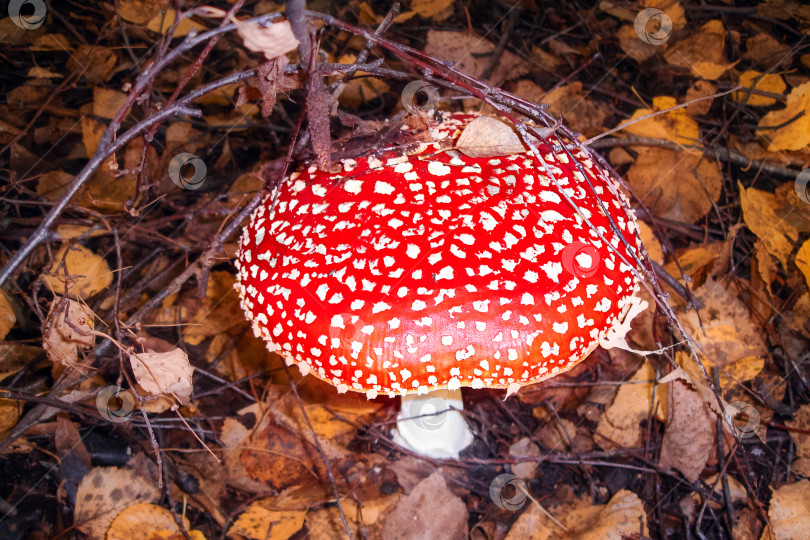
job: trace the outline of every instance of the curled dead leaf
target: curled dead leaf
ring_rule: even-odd
[[[287,20],[264,27],[252,22],[237,22],[237,30],[246,48],[254,52],[262,52],[268,60],[278,57],[297,48],[299,44],[293,33],[290,23]]]
[[[89,307],[69,299],[62,305],[62,299],[56,297],[51,305],[51,309],[43,327],[43,347],[49,359],[55,363],[60,363],[66,366],[75,366],[78,359],[78,348],[88,348],[94,345],[95,336],[89,332],[94,328],[94,316]]]
[[[154,484],[151,478],[145,478],[137,475],[131,470],[112,467],[96,467],[86,474],[79,485],[76,495],[76,503],[74,511],[74,522],[78,529],[95,539],[105,538],[110,525],[118,513],[135,503],[154,501],[161,492]]]
[[[177,348],[167,352],[156,352],[150,351],[142,353],[130,353],[130,362],[137,382],[149,393],[156,396],[172,394],[184,402],[190,397],[192,389],[192,375],[194,368],[190,365],[187,354],[181,349]]]
[[[512,126],[496,118],[489,116],[481,116],[471,121],[465,128],[459,137],[456,147],[461,153],[474,158],[500,156],[525,152],[528,148],[524,146],[518,134]],[[539,142],[535,137],[534,142]]]

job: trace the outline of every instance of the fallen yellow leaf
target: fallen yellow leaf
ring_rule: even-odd
[[[287,540],[303,526],[307,511],[276,511],[270,510],[265,506],[272,506],[273,498],[267,498],[251,503],[248,507],[234,522],[229,531],[229,535],[238,534],[256,540]]]
[[[810,81],[794,88],[787,97],[786,108],[770,112],[761,119],[756,132],[757,136],[765,139],[768,143],[768,150],[772,151],[791,150],[799,150],[810,144]]]
[[[159,13],[152,18],[147,25],[148,30],[164,35],[175,21],[176,13],[172,8],[164,13]],[[188,34],[192,29],[199,31],[206,30],[205,26],[194,21],[188,18],[184,18],[179,24],[172,38],[182,37]]]
[[[0,340],[4,339],[16,322],[16,317],[11,303],[6,292],[0,289]]]
[[[101,87],[93,87],[93,114],[102,118],[112,119],[123,105],[126,99],[126,94],[114,90]]]
[[[667,110],[677,105],[675,98],[668,96],[660,96],[653,99],[653,109],[637,109],[629,120],[625,122],[624,132],[645,137],[667,139],[677,143],[686,144],[694,144],[699,138],[699,128],[697,122],[687,115],[684,109],[671,110],[664,114],[636,122],[637,119],[653,113]]]
[[[144,540],[156,538],[170,538],[174,535],[179,534],[180,530],[170,511],[158,505],[148,503],[135,503],[119,513],[112,522],[107,532],[106,540]],[[188,530],[189,526],[188,518],[183,518],[185,529]]]
[[[81,118],[82,138],[85,148],[87,158],[92,158],[95,153],[105,128],[98,120],[89,116],[84,116]]]
[[[778,204],[773,194],[752,188],[747,189],[738,182],[740,194],[740,199],[744,220],[749,229],[762,241],[768,253],[776,257],[781,263],[783,268],[787,268],[787,259],[798,239],[798,232],[789,221],[781,218],[776,212]]]
[[[806,240],[802,245],[796,255],[795,261],[796,265],[803,274],[809,289],[810,287],[810,240]]]
[[[11,429],[16,425],[20,415],[21,409],[21,403],[13,400],[0,398],[0,438],[4,438]]]
[[[75,245],[68,250],[68,246],[64,245],[56,253],[47,275],[42,276],[44,283],[52,289],[54,293],[61,296],[65,296],[65,271],[70,276],[82,276],[71,283],[70,293],[83,299],[87,298],[108,287],[112,281],[112,273],[105,259],[81,245]],[[64,256],[65,266],[59,267]]]
[[[701,77],[708,80],[715,80],[722,76],[727,70],[735,66],[737,62],[734,62],[729,64],[699,61],[692,64],[690,67],[692,74],[697,77]]]
[[[781,94],[786,90],[786,84],[780,75],[776,74],[768,74],[764,75],[760,72],[752,70],[748,70],[741,74],[739,78],[739,84],[747,88],[753,88],[760,91]],[[737,101],[741,101],[745,100],[746,104],[754,106],[769,106],[776,103],[776,99],[770,97],[753,94],[747,96],[747,91],[741,91],[733,93],[733,98]]]

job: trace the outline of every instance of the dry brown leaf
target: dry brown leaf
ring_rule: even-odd
[[[456,62],[455,68],[464,73],[473,77],[479,77],[488,64],[490,59],[488,55],[495,47],[492,43],[476,35],[466,32],[429,30],[427,34],[427,43],[425,47],[425,53],[442,59]],[[489,79],[490,83],[499,87],[504,81],[517,78],[528,72],[527,63],[509,51],[505,51]]]
[[[191,345],[196,345],[202,342],[205,338],[226,332],[235,326],[245,324],[244,313],[239,305],[238,296],[233,287],[235,279],[232,273],[224,271],[210,272],[205,298],[201,300],[190,294],[183,297],[180,303],[182,310],[180,314],[183,322],[183,337],[185,342]],[[170,298],[161,311],[155,313],[151,319],[153,323],[175,325],[178,321],[178,305],[171,305],[174,299]]]
[[[803,274],[807,284],[808,289],[810,289],[810,240],[806,240],[802,245],[796,254],[795,261],[797,267]]]
[[[293,511],[289,510],[281,511],[270,510],[266,506],[273,507],[273,498],[266,498],[251,503],[245,511],[240,514],[229,530],[229,535],[238,534],[254,540],[287,540],[303,527],[307,511]]]
[[[102,540],[114,519],[118,513],[133,504],[141,502],[153,502],[160,496],[160,490],[154,485],[152,480],[138,476],[130,470],[111,467],[95,467],[85,475],[78,487],[74,512],[74,525],[93,539]]]
[[[97,86],[93,88],[93,114],[101,118],[112,119],[116,115],[123,105],[126,99],[126,93]]]
[[[734,477],[730,475],[725,475],[729,485],[732,503],[748,503],[748,494],[745,487]],[[723,485],[722,481],[718,481],[719,475],[715,474],[705,479],[705,483],[709,486],[715,485],[712,491],[712,495],[718,495],[722,498]],[[723,508],[723,504],[716,499],[710,499],[709,506],[716,509]],[[695,492],[690,495],[702,503],[701,495]]]
[[[22,45],[26,40],[31,30],[22,27],[17,24],[9,17],[0,18],[0,43],[15,45]]]
[[[250,431],[236,419],[226,418],[223,424],[220,438],[225,446],[223,461],[228,485],[250,493],[266,493],[270,491],[268,487],[250,477],[240,458],[243,446],[249,439]]]
[[[512,126],[494,117],[488,116],[479,116],[470,122],[461,133],[455,147],[462,153],[470,157],[488,157],[508,155],[526,151],[517,133]]]
[[[800,197],[796,189],[797,187],[795,182],[785,182],[775,188],[774,193],[776,201],[779,206],[777,213],[782,219],[789,219],[791,223],[799,233],[810,233],[810,207],[807,202]],[[806,193],[810,196],[810,191]],[[810,186],[807,187],[809,191]]]
[[[810,529],[808,525],[810,521],[810,480],[805,480],[785,485],[775,491],[771,498],[768,513],[773,534],[776,540],[810,540]]]
[[[389,496],[371,500],[362,500],[359,505],[354,503],[350,504],[343,503],[343,509],[355,538],[362,538],[361,525],[364,529],[365,537],[370,538],[382,538],[381,526],[383,514],[399,500],[402,494],[396,494]],[[339,512],[335,506],[310,510],[305,521],[310,540],[331,540],[345,536],[345,528]]]
[[[531,50],[531,56],[535,63],[543,70],[550,72],[555,72],[557,68],[558,68],[565,63],[562,59],[552,54],[545,51],[536,45],[532,45]]]
[[[789,220],[783,219],[777,214],[778,204],[773,194],[752,188],[747,189],[738,182],[738,188],[740,192],[740,202],[745,222],[748,227],[763,243],[768,253],[778,259],[781,263],[783,268],[787,268],[787,259],[798,239],[798,232]]]
[[[91,84],[96,84],[104,82],[112,75],[117,61],[117,56],[113,50],[99,46],[83,44],[79,46],[69,58],[66,65],[68,70],[82,72],[82,78]]]
[[[806,404],[796,410],[791,421],[784,422],[786,425],[796,429],[788,431],[796,446],[796,456],[801,459],[806,460],[810,460],[810,405]]]
[[[161,0],[120,0],[115,3],[116,9],[116,14],[124,20],[130,22],[137,24],[145,24],[157,14],[162,9]]]
[[[667,384],[667,421],[666,430],[663,437],[659,463],[663,468],[679,470],[690,483],[696,481],[711,457],[715,444],[715,425],[716,417],[710,410],[699,393],[690,389],[682,380],[676,380]]]
[[[102,135],[106,127],[93,117],[87,116],[83,116],[81,120],[82,136],[87,158],[92,158],[96,151]]]
[[[5,338],[16,323],[16,317],[13,306],[8,295],[4,290],[0,289],[0,341]]]
[[[53,170],[44,174],[38,178],[36,186],[36,191],[39,196],[47,200],[52,201],[61,199],[64,195],[74,176],[61,170]]]
[[[572,451],[571,442],[576,443],[575,439],[576,435],[576,425],[570,420],[563,418],[558,419],[552,418],[549,422],[539,429],[535,434],[536,440],[546,448],[553,451]],[[573,450],[579,451],[579,448],[573,448]]]
[[[65,272],[70,276],[83,276],[71,282],[69,290],[72,296],[85,299],[107,288],[112,283],[112,273],[105,259],[87,249],[83,246],[77,245],[69,248],[65,244],[56,253],[47,275],[42,276],[43,282],[56,294],[61,296],[65,294]],[[60,267],[64,255],[65,265]]]
[[[640,4],[646,8],[656,8],[665,12],[670,18],[674,29],[680,29],[685,27],[687,23],[685,15],[685,10],[678,0],[641,0]]]
[[[383,17],[379,15],[376,15],[372,7],[366,1],[362,1],[358,6],[358,19],[363,23],[370,26],[378,24],[382,21]],[[415,16],[415,12],[410,12],[413,13]]]
[[[51,51],[70,52],[74,51],[74,47],[70,43],[67,37],[61,34],[55,33],[50,33],[38,36],[37,36],[29,47],[29,51]]]
[[[48,357],[52,362],[62,364],[66,366],[76,366],[79,348],[88,348],[94,346],[95,336],[89,333],[94,329],[94,319],[93,314],[89,307],[69,299],[67,300],[66,307],[59,308],[61,301],[59,297],[55,297],[43,327],[43,347]],[[82,334],[76,331],[74,327],[88,333]],[[70,325],[64,320],[67,310],[67,320]]]
[[[410,4],[410,9],[414,11],[423,18],[431,18],[436,22],[440,22],[446,19],[453,14],[453,8],[454,0],[413,0]]]
[[[583,93],[582,83],[578,81],[571,84],[559,87],[547,93],[542,99],[542,103],[549,105],[549,111],[562,118],[568,126],[588,137],[594,136],[605,131],[605,122],[611,114],[610,110],[606,107]]]
[[[793,52],[790,47],[781,43],[773,36],[769,33],[761,32],[749,37],[746,41],[746,52],[741,56],[745,59],[751,60],[755,64],[764,68],[771,70],[789,66],[792,64],[793,56]]]
[[[691,288],[704,283],[706,275],[720,255],[717,252],[704,247],[691,247],[677,253],[677,260],[683,273],[691,279],[689,284]],[[679,281],[684,282],[677,264],[673,261],[665,265],[664,268],[669,274],[676,277]]]
[[[30,362],[36,359],[42,352],[42,348],[27,345],[17,342],[0,342],[0,383],[9,376],[16,374],[21,370]]]
[[[717,87],[708,81],[700,80],[696,80],[693,84],[687,91],[684,102],[688,102],[700,98],[711,96],[717,92]],[[686,111],[689,116],[703,115],[708,113],[714,100],[712,99],[705,99],[691,104],[686,107]]]
[[[135,378],[145,391],[155,396],[166,395],[176,396],[180,401],[185,403],[191,395],[192,388],[192,376],[194,369],[190,364],[186,354],[180,347],[167,352],[156,352],[150,351],[142,353],[131,353],[129,358]]]
[[[642,62],[653,56],[658,52],[663,51],[662,47],[650,44],[640,39],[632,24],[624,24],[617,32],[616,37],[618,38],[620,47],[625,54],[638,62]]]
[[[704,306],[700,314],[704,332],[693,309],[684,314],[679,314],[679,318],[687,331],[701,346],[710,360],[724,368],[749,357],[761,357],[767,354],[766,340],[761,326],[752,320],[748,307],[722,282],[716,282],[709,277],[704,285],[693,289],[694,296],[702,301]]]
[[[718,63],[698,61],[694,63],[690,66],[690,70],[695,77],[699,77],[710,80],[715,80],[719,78],[728,70],[735,66],[739,61],[731,63]]]
[[[532,504],[523,512],[507,534],[505,540],[623,540],[639,534],[646,534],[646,516],[644,506],[638,496],[629,490],[621,490],[614,495],[606,505],[593,505],[581,499],[555,510],[551,508],[551,514],[567,528],[563,531],[555,524],[538,504]]]
[[[168,154],[169,160],[178,152],[183,151],[191,153],[196,153],[202,148],[206,146],[207,142],[202,132],[193,128],[189,123],[183,122],[176,122],[169,125],[166,131],[166,147],[167,151],[164,154],[164,159]]]
[[[170,511],[152,503],[141,502],[129,506],[115,517],[107,531],[106,540],[153,540],[157,534],[164,539],[168,535],[181,533]],[[190,531],[190,535],[193,540],[204,538],[199,531]],[[183,517],[184,527],[188,532],[189,526],[188,519]]]
[[[512,473],[521,478],[527,480],[532,479],[537,468],[540,462],[536,460],[524,461],[519,461],[520,457],[530,456],[531,457],[540,457],[540,450],[539,446],[527,437],[524,437],[509,447],[509,456],[518,456],[518,462],[511,466]],[[575,433],[575,426],[571,425],[573,428],[569,433]]]
[[[30,78],[62,78],[65,76],[62,74],[56,73],[44,68],[37,66],[35,66],[28,70],[27,76]]]
[[[638,223],[639,234],[642,240],[642,244],[646,248],[649,258],[659,264],[664,264],[664,253],[660,242],[653,232],[652,228],[645,222],[640,221]]]
[[[356,75],[363,78],[354,78],[345,82],[345,87],[339,99],[341,105],[351,108],[356,108],[360,106],[364,103],[378,98],[390,90],[389,85],[382,79],[375,77],[367,77],[367,72],[357,71]],[[344,64],[350,64],[354,63],[356,59],[356,55],[352,54],[345,54],[339,57],[338,62]]]
[[[4,398],[0,398],[0,439],[5,438],[6,435],[16,426],[19,419],[23,404],[20,402]]]
[[[652,395],[655,383],[655,372],[649,362],[645,361],[629,381],[621,385],[612,403],[599,420],[595,440],[602,448],[626,448],[636,446],[641,442],[640,422],[646,419],[650,413],[652,402]]]
[[[698,32],[692,33],[684,39],[669,47],[665,54],[666,61],[671,65],[692,70],[694,65],[701,62],[710,64],[723,65],[724,61],[723,53],[725,42],[725,30],[721,21],[713,20],[704,24]]]
[[[264,27],[252,22],[237,22],[237,30],[246,48],[254,52],[261,52],[269,60],[273,59],[298,48],[299,42],[294,35],[289,21],[281,21]]]
[[[383,538],[396,538],[400,540],[418,540],[430,538],[442,538],[448,540],[467,539],[468,529],[467,525],[468,513],[465,503],[449,489],[442,473],[435,472],[427,478],[419,482],[409,494],[399,499],[396,505],[383,522]],[[413,525],[418,520],[418,527]]]
[[[127,202],[135,196],[136,177],[132,174],[120,176],[116,173],[119,168],[114,157],[110,157],[88,181],[85,190],[82,194],[81,201],[82,205],[104,212],[114,213],[123,211]],[[149,149],[149,158],[156,155],[155,149]],[[127,164],[131,162],[129,158],[130,153],[128,147],[126,157]],[[147,169],[152,169],[156,161],[147,164]]]
[[[253,430],[245,449],[241,452],[240,459],[246,470],[251,477],[279,490],[296,485],[316,485],[319,478],[324,478],[326,473],[322,460],[316,451],[312,434],[301,412],[297,401],[287,392],[282,393],[281,387],[269,386],[267,390],[267,403],[273,404],[258,403],[241,410],[240,414],[251,412],[262,420]],[[347,450],[323,435],[318,441],[328,459],[338,459],[346,456]],[[324,427],[323,433],[327,436],[334,427]],[[268,452],[276,457],[272,460],[267,459]],[[308,407],[318,415],[318,410]]]
[[[672,151],[668,149],[651,147],[640,147],[638,151],[638,158],[626,175],[635,192],[656,216],[687,223],[693,223],[711,211],[713,205],[719,198],[723,183],[722,174],[716,162],[705,158],[699,154]]]
[[[157,13],[148,23],[146,28],[163,36],[175,21],[176,17],[176,13],[174,9],[170,9],[164,13]],[[192,29],[198,32],[206,30],[205,26],[187,17],[179,23],[177,28],[172,37],[175,38],[186,36]]]

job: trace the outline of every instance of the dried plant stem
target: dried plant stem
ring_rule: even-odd
[[[699,145],[686,145],[663,139],[650,138],[633,135],[619,138],[614,137],[595,141],[590,146],[594,148],[607,148],[619,146],[651,146],[662,147],[678,151],[695,149],[710,157],[732,163],[746,169],[752,168],[775,175],[786,177],[795,178],[800,171],[753,159],[724,147],[712,148]]]
[[[198,35],[189,34],[183,42],[170,52],[150,65],[137,80],[121,108],[101,136],[95,154],[74,179],[59,202],[53,205],[36,230],[0,272],[0,287],[4,284],[27,256],[43,241],[48,237],[48,230],[70,201],[106,159],[153,125],[175,115],[200,116],[200,111],[189,108],[190,103],[197,98],[222,86],[236,82],[254,75],[256,70],[249,70],[235,73],[195,90],[164,109],[152,113],[121,136],[117,137],[119,127],[138,98],[148,92],[157,76],[175,60],[194,47],[224,33],[235,29],[235,24],[228,24]],[[279,18],[280,14],[272,13],[251,19],[251,22],[261,23]]]

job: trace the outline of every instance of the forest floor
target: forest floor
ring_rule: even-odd
[[[810,6],[789,0],[703,2],[666,0],[580,2],[407,0],[395,12],[386,1],[308,2],[305,18],[289,17],[310,27],[317,50],[311,64],[299,67],[302,50],[246,21],[284,8],[269,0],[62,2],[12,0],[0,25],[3,71],[0,75],[0,415],[0,538],[189,538],[320,539],[353,538],[459,538],[490,539],[681,538],[810,539]],[[240,231],[263,194],[278,184],[285,169],[373,145],[383,120],[430,108],[496,113],[497,92],[499,88],[534,104],[544,104],[623,178],[640,222],[643,241],[674,317],[652,307],[634,319],[628,341],[635,351],[599,348],[572,370],[505,398],[505,390],[464,389],[464,415],[476,438],[457,460],[427,459],[399,447],[391,437],[400,400],[346,393],[288,366],[255,336],[240,307],[235,262]],[[169,381],[151,385],[133,357],[151,357]],[[412,80],[426,84],[428,103],[415,99]],[[175,3],[185,15],[176,25]]]

